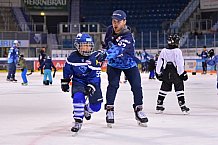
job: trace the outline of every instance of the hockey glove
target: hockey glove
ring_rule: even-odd
[[[21,69],[22,73],[24,70],[25,69]]]
[[[185,71],[179,76],[181,80],[185,81],[188,80],[188,76],[186,71]]]
[[[106,49],[107,46],[106,45],[104,41],[101,41],[102,48],[105,49]]]
[[[94,85],[90,84],[89,83],[86,87],[86,95],[88,96],[92,96],[95,92],[96,90]]]
[[[103,62],[105,59],[107,55],[106,55],[105,51],[101,50],[100,49],[95,57],[96,57],[96,58],[99,62]]]
[[[209,57],[211,58],[215,55],[214,50],[215,49],[210,49],[208,53]]]
[[[163,81],[162,76],[163,78],[163,74],[162,73],[160,74],[155,73],[156,77],[159,81]]]
[[[69,85],[70,79],[68,78],[66,79],[61,79],[61,88],[63,92],[69,92]]]

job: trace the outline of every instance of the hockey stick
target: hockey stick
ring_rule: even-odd
[[[31,70],[31,72],[25,75],[28,75],[26,76],[33,75],[31,74],[35,71]]]
[[[53,78],[55,78],[56,70],[56,68],[53,73]]]

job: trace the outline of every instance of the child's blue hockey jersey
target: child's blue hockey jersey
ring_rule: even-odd
[[[101,68],[100,64],[96,59],[97,52],[92,53],[91,55],[86,57],[79,54],[78,51],[73,51],[67,59],[65,65],[63,69],[63,77],[66,78],[72,78],[72,82],[78,82],[85,85],[90,84],[96,85],[100,86],[100,80]]]

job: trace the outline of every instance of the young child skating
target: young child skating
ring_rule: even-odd
[[[72,86],[71,93],[73,108],[73,116],[75,123],[71,129],[71,131],[76,133],[81,129],[83,122],[84,116],[87,120],[91,120],[91,113],[98,112],[101,108],[101,104],[103,100],[102,96],[100,75],[101,73],[101,66],[95,56],[99,53],[94,51],[94,42],[92,38],[89,34],[83,33],[78,33],[74,44],[77,51],[72,52],[66,61],[65,65],[63,69],[63,79],[61,79],[61,87],[63,92],[69,92],[69,82],[72,81]]]
[[[172,86],[174,86],[179,106],[183,114],[189,114],[190,109],[186,106],[185,98],[184,83],[188,78],[188,76],[185,70],[184,69],[184,59],[182,53],[182,52],[179,48],[180,37],[176,34],[172,34],[167,38],[168,47],[161,50],[160,56],[158,57],[156,69],[156,76],[158,80],[162,81],[162,82],[158,96],[157,101],[157,105],[156,107],[157,113],[162,113],[165,109],[164,104],[164,100],[168,93],[172,91]]]
[[[21,84],[24,86],[28,85],[28,81],[26,76],[28,69],[27,68],[26,61],[23,54],[21,54],[19,58],[19,64],[21,68],[21,72],[22,70],[21,75],[23,82]]]
[[[40,69],[44,69],[44,73],[43,84],[46,85],[52,84],[53,80],[52,79],[51,71],[52,73],[52,68],[53,68],[55,73],[56,69],[56,68],[53,63],[50,56],[47,56],[47,59],[42,63],[38,69],[39,70]],[[47,79],[48,77],[48,81]]]

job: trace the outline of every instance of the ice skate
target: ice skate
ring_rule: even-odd
[[[106,120],[107,126],[108,128],[112,128],[112,124],[114,124],[114,106],[112,105],[107,105],[105,106],[106,112]]]
[[[10,81],[16,83],[18,81],[14,78],[10,78]]]
[[[142,110],[142,106],[141,105],[137,105],[139,106],[136,106],[134,110],[135,114],[135,118],[137,121],[138,125],[143,127],[147,127],[148,118],[147,118],[145,114]]]
[[[88,105],[85,105],[84,110],[84,116],[86,120],[90,120],[91,118],[91,113],[88,111],[87,106]]]
[[[22,86],[27,86],[29,84],[27,83],[21,83]]]
[[[181,111],[182,111],[184,115],[188,115],[190,110],[188,107],[184,106],[181,107]]]
[[[156,110],[156,114],[162,114],[165,109],[163,106],[164,105],[157,105]]]
[[[44,86],[45,85],[49,85],[49,80],[45,80],[47,81],[43,81]]]
[[[82,120],[78,119],[75,119],[75,123],[73,127],[72,126],[71,130],[74,134],[72,135],[76,135],[81,128],[82,126]]]

